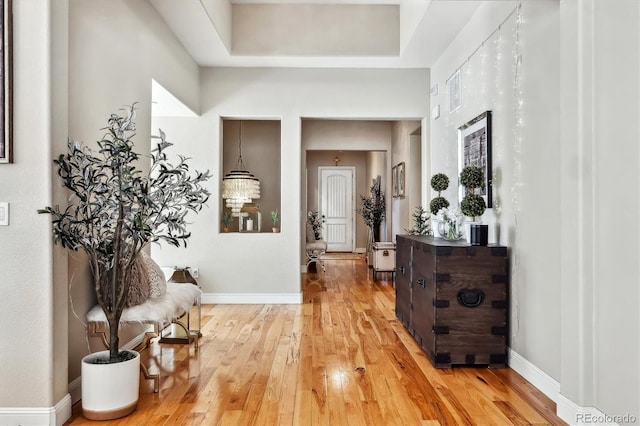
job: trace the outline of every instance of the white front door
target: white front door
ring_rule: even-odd
[[[354,248],[354,179],[355,169],[351,167],[319,167],[320,194],[319,211],[324,221],[323,232],[323,238],[327,243],[327,251],[352,252]]]

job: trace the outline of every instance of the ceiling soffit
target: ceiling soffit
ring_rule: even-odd
[[[149,0],[193,58],[200,66],[229,67],[396,68],[429,68],[452,41],[483,2],[478,0],[182,0]]]
[[[232,4],[232,21],[231,54],[255,56],[267,55],[286,56],[294,55],[309,56],[393,56],[399,54],[400,38],[399,5],[316,4]]]

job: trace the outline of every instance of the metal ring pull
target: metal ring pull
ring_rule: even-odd
[[[472,308],[476,307],[482,304],[485,295],[483,291],[479,289],[464,289],[457,292],[457,299],[459,303],[463,306],[467,307]]]

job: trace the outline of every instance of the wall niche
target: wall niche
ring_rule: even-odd
[[[220,232],[241,233],[249,233],[272,232],[273,225],[271,212],[278,210],[280,218],[279,228],[282,222],[280,203],[281,203],[281,122],[277,120],[255,120],[222,118],[222,178],[233,170],[242,169],[239,159],[240,155],[245,168],[260,181],[260,197],[243,206],[241,219],[236,215],[232,216],[228,225],[225,220],[232,212],[225,199],[220,199]],[[220,182],[221,188],[222,195],[222,182]]]

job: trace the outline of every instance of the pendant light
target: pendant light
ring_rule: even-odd
[[[260,182],[254,175],[247,170],[243,162],[242,155],[242,121],[239,121],[239,156],[235,168],[225,175],[223,179],[222,198],[226,200],[226,204],[231,210],[233,215],[237,217],[242,216],[241,209],[245,203],[251,203],[253,199],[260,199]]]

